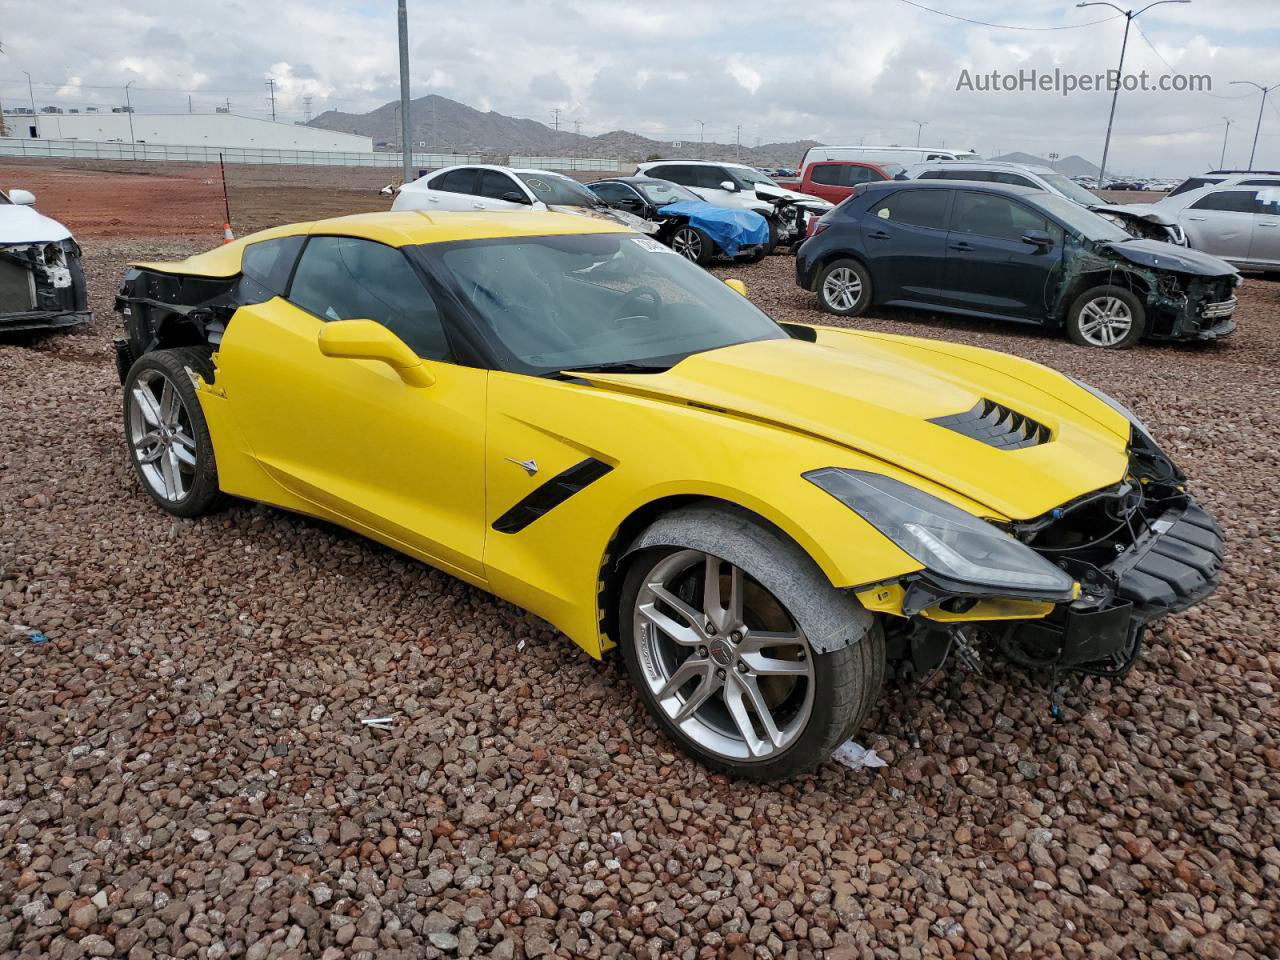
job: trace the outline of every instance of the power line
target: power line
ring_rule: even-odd
[[[955,20],[975,25],[1007,30],[1040,32],[1045,31],[1058,31],[1083,28],[1117,19],[1124,14],[1120,14],[1078,24],[1036,27],[1000,24],[968,18],[933,8],[912,0],[898,0],[912,7]]]
[[[1178,69],[1163,56],[1143,31],[1135,18],[1132,24],[1142,39],[1161,62],[1173,73],[1179,73]],[[1192,92],[1202,93],[1216,99],[1229,100],[1243,99],[1255,95],[1251,93],[1236,96],[1216,94],[1205,90],[1197,90]]]

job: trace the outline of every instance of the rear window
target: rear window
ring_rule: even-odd
[[[433,178],[428,184],[431,189],[466,194],[472,194],[474,190],[475,176],[476,172],[475,168],[462,168],[446,172]]]
[[[1170,191],[1169,196],[1173,196],[1194,190],[1204,186],[1222,182],[1222,178],[1193,177],[1187,179]]]
[[[242,273],[276,295],[284,295],[298,255],[306,237],[294,236],[261,241],[246,246],[242,258]]]
[[[874,209],[873,215],[881,219],[908,225],[940,229],[946,229],[947,213],[951,191],[946,189],[901,190],[893,194]]]

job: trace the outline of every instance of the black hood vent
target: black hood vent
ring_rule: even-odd
[[[1015,411],[987,399],[980,399],[972,409],[966,412],[931,419],[930,422],[998,449],[1015,450],[1047,443],[1052,438],[1049,428]]]

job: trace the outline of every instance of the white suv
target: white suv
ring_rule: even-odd
[[[777,243],[790,244],[804,238],[809,216],[820,216],[834,206],[824,200],[780,186],[769,177],[754,168],[741,164],[715,161],[671,159],[639,163],[635,174],[669,181],[686,187],[706,201],[719,206],[752,210],[764,216],[770,225],[770,251]]]

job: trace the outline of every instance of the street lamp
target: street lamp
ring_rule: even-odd
[[[129,123],[133,156],[136,160],[136,142],[133,123],[133,114],[129,92],[129,88],[135,80],[128,81],[124,88],[126,99],[126,106]]]
[[[1249,165],[1248,169],[1252,171],[1254,159],[1263,111],[1268,92],[1276,88],[1279,84],[1273,84],[1270,86],[1263,86],[1252,81],[1232,81],[1230,85],[1235,85],[1239,84],[1255,86],[1262,91],[1262,99],[1260,104],[1259,113],[1250,155]]]
[[[928,121],[911,121],[917,124],[917,136],[916,147],[920,147],[922,129],[924,125],[928,125]]]
[[[1123,65],[1129,29],[1132,21],[1153,7],[1165,3],[1190,3],[1192,0],[1158,0],[1135,12],[1131,10],[1127,11],[1105,0],[1091,0],[1091,2],[1080,2],[1076,4],[1077,8],[1099,5],[1109,6],[1125,16],[1126,22],[1117,74],[1117,80],[1114,90],[1104,145],[1104,151],[1098,181],[1100,190],[1103,187],[1109,150],[1109,145],[1119,89],[1123,79]]]
[[[1225,153],[1229,132],[1229,128],[1233,119],[1223,116],[1225,123],[1224,138],[1219,167],[1221,169],[1225,169]]]
[[[705,121],[695,119],[700,125],[700,137],[699,158],[704,159],[704,143]]]

